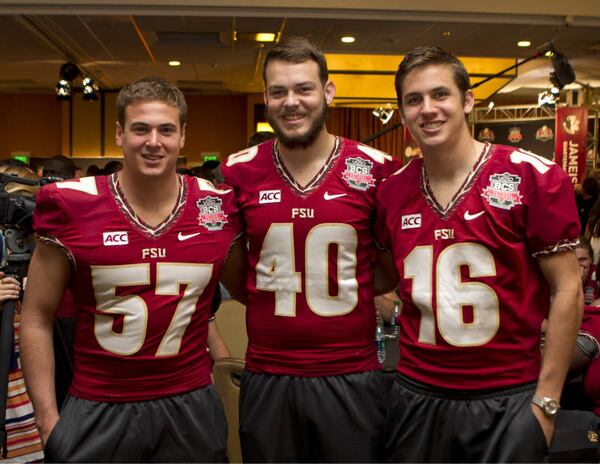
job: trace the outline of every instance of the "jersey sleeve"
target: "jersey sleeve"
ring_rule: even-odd
[[[74,264],[74,260],[68,244],[69,239],[73,232],[71,223],[63,197],[59,193],[55,185],[51,184],[43,187],[36,193],[36,205],[33,217],[33,227],[42,242],[57,246],[63,250],[67,255],[71,263]]]
[[[527,173],[527,205],[525,223],[527,238],[531,252],[534,257],[542,256],[573,249],[578,242],[580,231],[580,224],[575,203],[571,181],[555,163],[550,164],[526,165]]]
[[[61,200],[57,194],[56,188],[52,185],[46,185],[37,192],[36,199],[36,205],[33,218],[33,226],[35,231],[40,237],[49,238],[60,238],[62,230],[67,220],[67,215],[65,211]]]
[[[232,235],[234,239],[240,235],[242,227],[241,225],[240,212],[234,189],[228,185],[223,183],[216,187],[209,181],[201,178],[196,178],[201,193],[210,195],[215,193],[218,194],[221,202],[221,211],[226,217],[226,228]]]

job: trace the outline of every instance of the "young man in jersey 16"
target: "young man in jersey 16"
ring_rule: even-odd
[[[386,445],[391,460],[414,462],[437,461],[533,462],[542,460],[552,436],[554,420],[581,316],[582,300],[577,261],[574,251],[580,230],[570,180],[554,162],[512,147],[480,143],[472,138],[466,118],[474,106],[474,97],[464,65],[455,57],[436,47],[419,47],[406,55],[396,75],[396,87],[402,119],[419,145],[424,157],[413,161],[383,182],[378,192],[378,242],[390,251],[400,278],[398,292],[404,304],[401,317],[400,358],[392,396]],[[548,316],[545,357],[540,361],[540,329],[544,318]]]

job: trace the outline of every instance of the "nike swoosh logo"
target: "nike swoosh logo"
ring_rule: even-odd
[[[327,192],[325,192],[324,197],[325,200],[331,200],[342,197],[347,195],[347,193],[337,194],[330,194]]]
[[[472,220],[477,218],[485,213],[485,211],[481,211],[477,213],[473,214],[470,214],[469,211],[465,211],[464,215],[464,219],[468,221]]]
[[[188,234],[187,235],[180,232],[179,232],[177,237],[179,241],[184,241],[194,237],[200,234],[200,232],[196,233]]]

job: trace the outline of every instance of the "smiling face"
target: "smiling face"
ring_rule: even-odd
[[[470,89],[466,93],[461,92],[456,83],[453,75],[452,66],[444,64],[432,64],[418,67],[408,73],[402,82],[401,99],[402,119],[419,145],[424,154],[430,149],[446,148],[451,149],[459,143],[461,137],[470,136],[464,114],[471,113],[474,102],[473,93]]]
[[[310,60],[297,63],[276,59],[269,62],[265,71],[266,85],[264,97],[267,113],[267,118],[274,130],[280,143],[289,148],[308,148],[325,129],[325,125],[327,114],[327,107],[333,99],[335,88],[332,82],[328,81],[324,84],[320,81],[318,64],[314,61]]]
[[[116,144],[123,149],[125,169],[133,175],[167,177],[175,174],[177,158],[185,140],[185,125],[180,125],[179,109],[161,101],[153,100],[149,101],[141,100],[128,105],[125,110],[124,128],[117,122],[116,139]]]

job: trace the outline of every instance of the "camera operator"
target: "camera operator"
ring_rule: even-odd
[[[0,359],[0,363],[8,367],[8,385],[5,384],[7,395],[6,402],[0,406],[0,410],[6,408],[2,418],[2,439],[0,443],[2,450],[0,457],[12,461],[30,462],[43,460],[43,453],[40,437],[35,424],[31,402],[28,395],[21,370],[19,344],[19,327],[20,322],[19,305],[21,294],[21,286],[18,280],[5,274],[4,269],[0,273],[0,308],[4,310],[6,302],[16,301],[12,330],[14,334],[11,346],[5,359]],[[7,174],[33,180],[38,180],[33,172],[24,166],[12,166],[5,164],[0,167],[0,173]],[[6,185],[5,191],[12,195],[33,196],[38,187],[27,186],[12,182]]]

